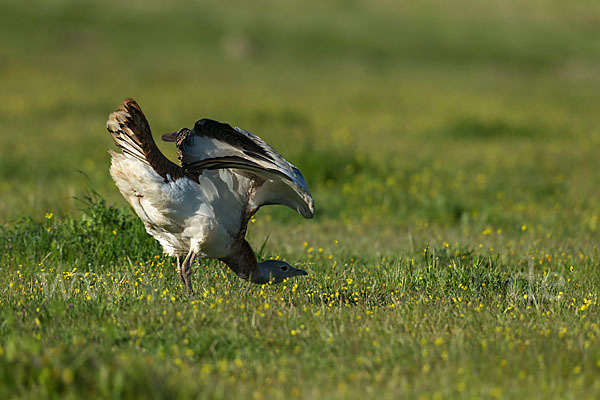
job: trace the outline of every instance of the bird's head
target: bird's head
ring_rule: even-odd
[[[308,275],[307,271],[293,267],[284,261],[278,260],[267,260],[258,264],[259,276],[255,277],[251,277],[252,282],[262,284],[270,282],[275,284],[283,282],[287,278],[298,276]]]

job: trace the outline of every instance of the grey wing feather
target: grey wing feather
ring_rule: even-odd
[[[222,169],[246,170],[260,178],[260,184],[250,201],[250,207],[249,214],[256,212],[260,206],[268,204],[281,204],[286,205],[296,210],[306,218],[311,218],[314,214],[314,203],[304,178],[298,169],[257,136],[248,131],[209,119],[202,119],[196,123],[193,130],[186,130],[176,139],[179,151],[179,157],[185,170],[195,173],[202,173],[203,170]]]

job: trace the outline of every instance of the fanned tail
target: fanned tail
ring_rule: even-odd
[[[159,150],[152,136],[148,122],[140,107],[135,100],[127,97],[119,106],[115,112],[111,113],[107,122],[107,128],[116,144],[120,148],[124,155],[134,158],[149,165],[166,181],[170,179],[177,179],[184,176],[182,168],[167,159]]]

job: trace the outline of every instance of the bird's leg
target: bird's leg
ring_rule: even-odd
[[[191,264],[193,261],[195,257],[195,252],[191,249],[183,262],[182,269],[182,274],[183,280],[189,293],[191,294],[193,293],[191,281]]]
[[[184,284],[185,282],[185,280],[183,276],[182,268],[181,264],[180,257],[179,255],[176,256],[177,262],[177,274],[180,279]]]

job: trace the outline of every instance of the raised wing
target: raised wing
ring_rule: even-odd
[[[162,135],[165,141],[176,141],[179,152],[179,158],[184,169],[189,172],[200,173],[205,170],[224,169],[235,169],[248,172],[257,182],[255,193],[250,198],[250,214],[256,212],[260,206],[270,204],[282,204],[296,210],[306,218],[312,218],[314,214],[314,203],[304,178],[298,169],[286,160],[273,149],[257,136],[245,130],[222,123],[208,119],[198,120],[192,130],[183,129],[176,133]]]

